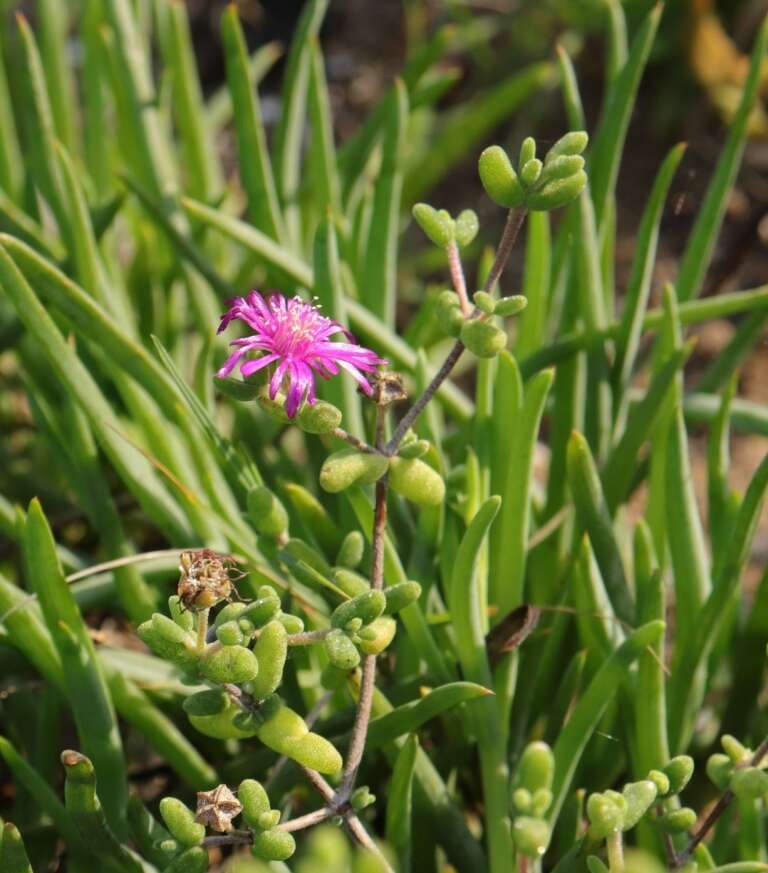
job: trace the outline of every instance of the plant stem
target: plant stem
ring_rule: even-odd
[[[735,796],[730,789],[725,791],[700,827],[692,837],[689,843],[683,851],[678,853],[673,867],[678,868],[684,865],[698,845],[702,842],[706,835],[714,826],[733,800]],[[750,761],[736,767],[743,767],[758,766],[768,753],[768,737],[766,737],[753,755]]]
[[[606,844],[608,859],[608,864],[610,873],[623,873],[624,869],[623,840],[621,831],[616,830],[607,837]]]
[[[204,609],[195,614],[197,637],[197,651],[202,652],[205,648],[208,625],[209,609]]]
[[[286,639],[289,646],[307,646],[322,642],[330,631],[330,627],[317,630],[300,632],[288,635]]]
[[[406,432],[413,424],[438,389],[447,378],[463,352],[465,345],[458,339],[444,362],[422,394],[410,408],[398,425],[392,437],[384,448],[384,453],[391,456],[395,453]],[[493,264],[483,287],[483,291],[490,292],[503,271],[521,227],[527,214],[525,210],[512,209],[509,213]]]
[[[467,291],[466,282],[458,248],[456,241],[451,241],[446,248],[446,251],[452,282],[459,299],[463,315],[467,318],[470,317],[473,308],[469,301]]]
[[[333,432],[333,436],[348,443],[359,450],[366,453],[376,453],[377,449],[370,445],[366,442],[350,433],[341,427],[336,427]]]

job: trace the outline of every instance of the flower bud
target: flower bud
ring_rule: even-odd
[[[390,464],[389,479],[389,485],[397,493],[419,505],[426,506],[437,506],[443,502],[445,495],[445,484],[439,473],[421,459],[407,459],[399,457],[393,457]]]
[[[256,486],[249,491],[247,497],[247,504],[250,521],[257,532],[264,536],[275,539],[284,535],[288,528],[289,521],[287,512],[282,503],[271,490],[263,486]]]
[[[369,583],[363,576],[353,571],[339,566],[332,571],[332,579],[337,586],[339,588],[350,597],[354,597],[371,589]]]
[[[195,814],[179,800],[172,797],[165,797],[160,802],[159,811],[168,829],[172,835],[182,846],[189,847],[199,845],[205,836],[205,827],[195,821]]]
[[[280,621],[273,620],[263,628],[257,640],[253,651],[259,666],[258,674],[253,680],[253,693],[255,697],[261,698],[273,693],[281,683],[288,649],[286,629]]]
[[[376,800],[375,796],[370,791],[369,787],[364,785],[359,787],[354,790],[350,798],[350,804],[355,811],[359,812],[374,804]]]
[[[510,208],[522,206],[525,201],[525,192],[505,151],[499,146],[491,146],[483,151],[479,159],[479,172],[482,184],[487,193],[497,204]]]
[[[511,798],[513,807],[517,812],[525,814],[530,813],[532,802],[532,793],[525,788],[519,787],[512,792]]]
[[[340,424],[342,420],[342,412],[334,404],[318,399],[313,405],[308,402],[303,404],[295,419],[296,424],[307,433],[316,434],[325,434],[333,432]]]
[[[255,735],[256,731],[252,729],[245,729],[235,723],[235,718],[243,712],[231,699],[225,691],[218,689],[211,689],[193,694],[184,701],[183,707],[191,723],[200,733],[218,739],[245,738]]]
[[[428,440],[417,439],[401,446],[399,450],[400,457],[410,459],[424,456],[430,450],[430,444]]]
[[[280,610],[280,601],[275,592],[271,591],[269,595],[265,597],[261,597],[247,605],[240,615],[240,620],[245,620],[251,623],[257,628],[262,627],[274,618]]]
[[[723,749],[730,759],[735,764],[741,764],[746,762],[751,758],[752,752],[733,736],[727,734],[722,736],[721,743]]]
[[[516,849],[521,854],[533,858],[539,858],[544,854],[549,840],[549,826],[543,819],[526,816],[520,816],[513,821],[512,834]]]
[[[670,760],[662,769],[664,773],[669,779],[669,791],[664,793],[675,794],[680,793],[688,783],[694,772],[694,761],[690,756],[684,755],[680,755]]]
[[[523,751],[518,765],[517,782],[532,793],[542,788],[547,789],[551,788],[554,771],[554,757],[551,749],[548,744],[542,741],[535,741],[528,744]]]
[[[521,162],[520,177],[523,184],[527,187],[531,187],[535,185],[541,175],[543,166],[540,160],[534,158],[523,164]]]
[[[665,831],[669,833],[683,833],[688,831],[693,827],[697,820],[697,814],[691,808],[685,807],[668,812],[656,820],[657,824]]]
[[[242,814],[244,819],[249,826],[258,827],[257,821],[262,814],[270,810],[270,803],[269,798],[262,784],[254,779],[246,779],[241,782],[237,793],[238,799],[243,806]]]
[[[455,240],[459,247],[464,247],[470,244],[475,238],[479,229],[478,217],[474,211],[467,209],[460,213],[455,221]]]
[[[325,650],[332,665],[343,671],[348,672],[356,668],[361,660],[359,651],[350,638],[343,630],[335,629],[329,632],[324,641]]]
[[[473,318],[464,322],[460,335],[461,341],[472,353],[481,358],[493,358],[506,347],[507,339],[506,333],[489,321],[478,318]]]
[[[344,568],[354,569],[360,564],[363,558],[365,541],[362,533],[357,530],[349,532],[344,538],[338,551],[336,558],[336,564]]]
[[[455,224],[449,213],[445,210],[437,210],[425,203],[418,203],[413,207],[412,214],[423,231],[434,244],[444,248],[454,240]]]
[[[539,189],[529,194],[527,200],[527,205],[531,210],[540,211],[552,210],[563,206],[580,195],[586,186],[588,175],[582,170],[562,179],[554,179],[546,183]]]
[[[331,616],[331,627],[336,628],[345,628],[349,621],[354,618],[360,618],[365,625],[369,624],[383,613],[386,605],[386,596],[381,590],[369,590],[339,605]]]
[[[239,402],[248,402],[252,401],[258,397],[262,389],[262,385],[257,382],[252,382],[226,377],[224,378],[214,377],[214,384],[220,393],[232,400]]]
[[[254,834],[251,850],[253,856],[264,861],[284,861],[288,859],[294,854],[296,847],[295,840],[292,833],[275,829],[264,831]]]
[[[363,638],[361,635],[360,648],[366,655],[378,655],[388,647],[395,635],[397,628],[397,622],[390,616],[385,615],[378,618],[369,625],[365,630],[369,632]],[[371,632],[375,631],[375,635],[371,637]]]
[[[754,800],[763,796],[768,793],[768,774],[756,767],[747,767],[740,769],[735,769],[730,780],[730,790],[739,798],[745,800]]]
[[[438,297],[436,303],[436,315],[442,329],[448,336],[458,337],[465,320],[458,297],[455,292],[448,290],[444,290]]]
[[[488,315],[492,315],[495,307],[495,301],[491,294],[484,291],[478,291],[473,294],[473,301],[479,310]]]
[[[201,673],[207,679],[218,684],[232,683],[236,684],[253,680],[259,672],[259,663],[253,652],[244,646],[236,645],[225,645],[217,649],[210,647],[200,660],[199,665]]]
[[[567,133],[562,137],[550,148],[545,157],[545,163],[548,163],[554,159],[562,155],[578,155],[582,153],[586,147],[589,139],[588,134],[584,131],[572,131]]]
[[[514,295],[502,298],[496,301],[494,308],[494,314],[501,317],[511,317],[517,314],[526,308],[528,302],[526,297],[522,295]]]
[[[319,481],[322,488],[329,493],[337,493],[356,484],[362,485],[371,484],[379,479],[386,472],[389,462],[388,458],[381,454],[370,452],[361,452],[353,448],[338,451],[327,457],[322,466],[319,477]]]
[[[332,744],[319,735],[309,731],[305,722],[297,713],[285,706],[280,706],[264,723],[257,732],[258,738],[271,749],[296,761],[300,764],[325,774],[335,774],[342,768],[342,757]]]
[[[655,783],[650,780],[644,780],[633,783],[629,783],[623,787],[622,795],[626,801],[626,806],[623,823],[622,830],[626,831],[634,827],[655,801],[658,793]]]
[[[197,662],[198,654],[192,637],[181,627],[169,618],[159,613],[154,613],[151,619],[142,623],[137,630],[138,636],[161,658],[171,661],[184,668],[189,668]]]
[[[523,167],[530,161],[536,158],[536,140],[532,137],[528,136],[522,142],[519,155],[518,166]]]
[[[194,630],[194,615],[191,610],[185,608],[178,595],[172,595],[168,600],[169,613],[174,622],[185,631],[190,632]]]
[[[710,756],[707,762],[706,769],[707,775],[716,787],[722,791],[728,790],[731,777],[734,767],[733,763],[728,756],[720,753],[717,753]]]
[[[384,612],[390,615],[395,614],[416,601],[420,597],[422,589],[420,584],[410,579],[409,581],[401,582],[387,588],[384,591],[386,598],[386,604]]]
[[[657,770],[651,770],[648,774],[647,778],[655,784],[660,797],[668,795],[670,792],[670,781],[668,777],[664,772]]]

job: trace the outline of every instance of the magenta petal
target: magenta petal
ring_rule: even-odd
[[[225,378],[235,367],[238,361],[247,350],[247,348],[239,348],[234,353],[229,356],[222,367],[218,370],[217,375],[220,378]]]
[[[241,365],[241,372],[244,377],[250,376],[277,360],[280,356],[274,353],[254,360],[249,360]]]

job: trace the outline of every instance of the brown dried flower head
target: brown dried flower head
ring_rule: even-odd
[[[196,821],[219,832],[230,832],[233,828],[232,821],[242,810],[242,805],[232,791],[225,784],[221,784],[212,790],[197,792]]]
[[[235,559],[231,556],[221,554],[209,549],[182,552],[180,556],[180,579],[178,585],[178,595],[185,609],[196,612],[208,609],[223,600],[230,600],[236,592],[232,580],[242,578],[245,574],[238,570]]]

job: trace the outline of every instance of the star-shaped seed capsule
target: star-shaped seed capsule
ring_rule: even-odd
[[[242,810],[242,805],[232,791],[225,784],[221,784],[212,790],[197,792],[196,822],[200,823],[220,832],[230,832],[233,828],[232,821]]]

